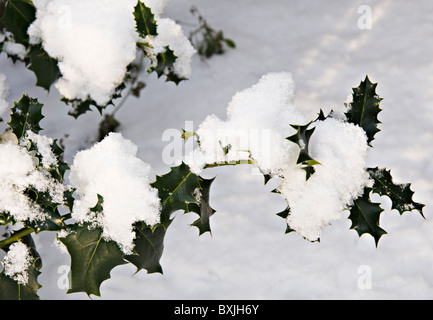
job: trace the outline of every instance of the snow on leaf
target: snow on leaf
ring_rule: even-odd
[[[403,184],[395,184],[393,181],[390,170],[383,169],[375,168],[368,168],[367,170],[374,181],[373,189],[373,193],[377,193],[381,196],[385,196],[389,197],[392,202],[392,209],[398,210],[401,215],[406,211],[418,210],[423,217],[424,217],[422,210],[423,210],[424,204],[418,203],[413,201],[412,197],[414,193],[411,189],[411,183]]]
[[[201,188],[196,190],[197,192],[196,196],[198,203],[192,203],[188,206],[189,211],[197,213],[200,217],[191,224],[199,229],[199,236],[207,232],[211,232],[210,223],[210,218],[216,211],[210,206],[209,202],[210,192],[210,188],[215,178],[211,179],[205,179],[200,176],[199,180]]]

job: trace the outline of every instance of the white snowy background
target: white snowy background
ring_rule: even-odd
[[[276,183],[264,186],[262,176],[252,174],[251,165],[208,169],[202,174],[206,177],[217,177],[211,188],[211,205],[217,212],[211,219],[212,233],[198,237],[198,229],[189,226],[197,216],[177,214],[167,233],[162,263],[164,274],[136,273],[133,265],[117,266],[101,287],[102,299],[433,299],[433,234],[432,230],[433,178],[433,87],[432,22],[433,3],[428,0],[339,1],[287,0],[173,0],[167,5],[164,15],[179,21],[187,35],[196,20],[188,10],[195,4],[211,26],[235,41],[237,48],[203,62],[197,55],[193,58],[191,79],[177,86],[152,76],[142,75],[146,85],[140,98],[131,97],[116,115],[120,122],[122,135],[139,146],[139,158],[152,165],[157,174],[165,174],[170,167],[162,161],[162,153],[168,142],[162,140],[163,131],[171,128],[180,130],[185,127],[185,121],[194,121],[195,129],[209,113],[225,118],[227,104],[235,93],[255,84],[264,73],[284,71],[291,72],[296,83],[295,104],[308,118],[313,120],[321,107],[326,113],[332,109],[342,111],[351,90],[368,74],[372,82],[378,82],[377,92],[383,99],[379,118],[382,123],[368,158],[368,166],[388,167],[397,183],[411,182],[415,193],[414,200],[425,204],[425,220],[416,212],[401,214],[390,210],[390,202],[385,198],[374,198],[382,203],[381,226],[389,233],[382,237],[377,248],[372,237],[367,234],[359,238],[355,230],[349,230],[348,212],[343,212],[339,221],[323,229],[320,243],[310,243],[294,233],[285,235],[285,221],[274,214],[285,209],[285,202],[280,195],[270,193]],[[54,86],[50,93],[34,86],[35,76],[18,63],[14,65],[1,54],[0,71],[7,75],[10,88],[10,101],[18,101],[24,92],[46,104],[44,108],[43,133],[54,138],[64,137],[66,159],[70,164],[76,151],[90,147],[95,141],[101,116],[95,111],[75,120],[67,114],[67,109]],[[53,246],[54,234],[41,234],[34,238],[43,260],[42,274],[38,280],[44,286],[38,292],[42,299],[89,299],[85,294],[69,294],[58,284],[64,274],[61,266],[69,264],[69,257]],[[358,28],[358,7],[366,4],[372,8],[372,29]],[[371,271],[371,289],[364,289],[358,285],[366,269]]]

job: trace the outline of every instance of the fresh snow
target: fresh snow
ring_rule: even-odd
[[[25,148],[15,144],[10,143],[0,144],[0,212],[7,212],[17,221],[26,221],[45,220],[45,215],[42,209],[36,204],[30,201],[24,193],[27,188],[31,187],[40,192],[49,192],[54,203],[63,203],[63,193],[65,189],[64,185],[59,183],[49,176],[48,171],[42,170],[35,164],[35,159]]]
[[[54,143],[54,139],[43,135],[37,134],[32,131],[27,131],[25,139],[30,141],[34,144],[42,158],[41,161],[43,167],[48,169],[51,166],[57,166],[57,159],[53,152],[51,147]]]
[[[264,174],[282,177],[283,181],[277,189],[287,201],[290,208],[290,214],[287,218],[288,225],[309,241],[319,240],[322,228],[341,217],[341,212],[363,193],[364,188],[370,183],[369,175],[366,171],[367,139],[363,128],[331,118],[318,122],[310,142],[309,149],[310,155],[321,164],[314,166],[315,172],[306,182],[306,173],[296,162],[299,152],[299,146],[286,139],[297,132],[289,124],[296,125],[305,124],[305,117],[294,107],[294,82],[290,73],[283,72],[264,75],[257,84],[250,88],[237,93],[229,104],[227,111],[227,120],[221,120],[215,115],[208,116],[197,130],[198,147],[186,155],[185,162],[195,174],[200,174],[206,165],[249,162],[250,156]],[[306,142],[300,141],[300,147]]]
[[[165,52],[167,46],[171,49],[177,58],[173,65],[173,71],[180,79],[188,79],[191,74],[191,57],[195,54],[195,50],[189,41],[185,36],[180,25],[176,24],[176,22],[169,18],[161,18],[157,20],[157,29],[158,35],[150,38],[149,42],[153,48],[154,55],[160,52]]]
[[[116,89],[123,81],[127,71],[127,67],[136,57],[136,44],[139,38],[133,13],[137,0],[95,0],[91,1],[83,0],[78,0],[71,2],[67,0],[34,0],[37,11],[36,19],[29,28],[28,32],[31,44],[41,43],[48,54],[57,60],[61,75],[55,86],[63,96],[70,100],[77,99],[85,100],[89,98],[94,100],[98,105],[103,106],[110,102]],[[167,1],[146,1],[156,15],[158,22],[157,30],[159,34],[148,41],[154,46],[154,54],[165,50],[165,46],[169,46],[178,57],[174,65],[174,72],[181,78],[189,78],[191,71],[191,57],[195,52],[188,40],[184,35],[180,26],[170,19],[166,18],[159,18]]]
[[[164,9],[168,2],[172,0],[145,0],[143,1],[142,1],[145,5],[151,9],[152,13],[157,15],[160,16],[164,11]]]
[[[160,203],[156,189],[151,188],[149,184],[155,181],[155,176],[151,167],[146,163],[136,157],[137,151],[136,145],[123,137],[120,133],[110,133],[104,140],[96,144],[92,148],[78,152],[74,159],[70,174],[70,182],[72,187],[76,188],[76,194],[77,198],[74,202],[72,217],[81,223],[88,222],[95,226],[102,227],[104,237],[109,240],[114,240],[125,253],[131,254],[134,246],[133,241],[135,237],[133,226],[134,222],[142,221],[151,226],[159,223]],[[98,194],[103,197],[103,213],[94,213],[89,210],[97,204]]]
[[[309,149],[311,157],[320,163],[314,166],[315,171],[307,181],[305,171],[297,167],[290,167],[283,173],[284,181],[277,188],[286,199],[290,208],[290,213],[287,219],[289,226],[310,241],[319,240],[322,228],[341,218],[341,212],[352,204],[357,198],[363,194],[364,187],[369,186],[370,182],[369,174],[366,172],[367,138],[364,131],[360,127],[331,118],[318,122],[310,141]]]
[[[297,132],[289,124],[302,124],[306,122],[304,116],[294,107],[294,82],[290,73],[282,72],[264,75],[257,84],[250,88],[238,92],[232,99],[227,108],[227,120],[222,120],[214,114],[207,117],[199,126],[197,133],[199,145],[191,154],[186,154],[185,163],[190,166],[192,171],[199,174],[207,164],[224,163],[248,161],[251,156],[263,173],[273,175],[281,174],[285,168],[295,165],[299,151],[298,147],[285,138]]]
[[[122,135],[137,144],[137,157],[149,163],[159,175],[169,172],[169,164],[162,162],[161,155],[168,142],[161,139],[165,130],[185,128],[185,121],[194,121],[194,131],[211,113],[226,122],[226,109],[235,94],[257,84],[262,76],[271,72],[290,71],[296,84],[294,103],[308,121],[315,119],[320,108],[327,114],[332,108],[340,114],[345,111],[344,103],[352,87],[358,86],[367,73],[372,82],[378,82],[377,92],[383,99],[379,119],[382,123],[366,159],[367,166],[391,169],[396,183],[412,182],[415,201],[425,203],[425,220],[416,212],[407,212],[400,216],[385,197],[372,198],[386,210],[381,216],[380,224],[388,233],[381,238],[377,249],[374,240],[369,234],[359,238],[345,212],[322,231],[320,242],[311,243],[295,233],[284,234],[286,222],[274,214],[285,209],[288,202],[279,194],[270,193],[283,182],[275,177],[264,187],[263,176],[251,173],[251,165],[205,169],[201,174],[208,179],[217,176],[211,187],[210,204],[217,211],[211,218],[212,235],[197,236],[197,230],[188,226],[197,218],[194,214],[177,214],[166,235],[161,263],[165,275],[137,272],[132,265],[116,267],[101,287],[102,299],[240,299],[433,299],[433,235],[432,231],[433,167],[433,136],[432,131],[433,107],[431,44],[427,40],[433,32],[433,25],[429,23],[433,5],[430,0],[408,1],[401,0],[367,1],[327,1],[322,3],[306,0],[239,1],[225,0],[216,1],[176,0],[168,3],[163,14],[179,22],[187,35],[189,24],[195,22],[188,9],[194,4],[214,29],[222,29],[225,35],[236,42],[237,48],[203,62],[198,56],[192,58],[191,79],[176,86],[156,77],[143,75],[146,86],[139,100],[131,97],[116,115],[121,123]],[[56,90],[46,91],[34,87],[35,76],[18,63],[14,65],[3,53],[0,58],[0,70],[7,75],[10,86],[10,101],[19,100],[24,91],[46,103],[42,125],[50,137],[64,139],[66,162],[71,163],[76,152],[91,147],[97,136],[97,124],[102,120],[98,112],[88,113],[76,120],[70,117]],[[86,294],[66,294],[67,289],[58,287],[60,266],[70,265],[70,258],[51,246],[56,234],[40,233],[34,240],[43,259],[42,273],[38,279],[43,286],[38,292],[42,299],[88,299]],[[373,16],[372,29],[360,29],[358,8],[362,5],[370,5]],[[360,285],[370,275],[371,286]]]
[[[89,97],[101,106],[107,104],[114,93],[117,86],[123,81],[127,66],[135,59],[137,35],[135,28],[135,21],[132,13],[137,1],[131,0],[96,0],[92,1],[80,0],[75,1],[59,0],[34,0],[37,11],[36,19],[29,29],[30,43],[35,44],[41,42],[44,48],[49,55],[59,61],[58,65],[62,75],[56,86],[60,93],[68,99],[80,99],[85,100]]]
[[[4,268],[4,274],[8,276],[20,284],[25,285],[28,283],[29,274],[28,276],[28,269],[31,265],[32,259],[30,255],[30,250],[24,243],[20,242],[16,242],[11,244],[8,251],[3,260]]]

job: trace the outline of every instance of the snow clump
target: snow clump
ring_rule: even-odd
[[[305,171],[297,162],[300,149],[299,145],[286,139],[297,131],[289,125],[304,125],[308,123],[294,105],[294,83],[290,73],[282,72],[265,74],[257,84],[236,94],[227,107],[227,120],[222,120],[215,115],[208,116],[200,125],[197,131],[198,146],[185,157],[185,162],[193,172],[198,174],[208,165],[252,161],[256,163],[262,173],[283,179],[277,189],[287,201],[290,210],[287,220],[289,226],[307,239],[313,241],[319,239],[322,228],[339,218],[342,211],[363,193],[364,187],[371,183],[366,169],[367,138],[363,129],[345,121],[343,117],[329,117],[322,121],[315,121],[311,126],[317,126],[309,142],[309,152],[312,158],[321,164],[314,165],[315,172],[307,180]]]
[[[290,212],[287,218],[288,225],[308,240],[315,241],[319,239],[323,227],[340,218],[341,212],[353,203],[355,199],[362,196],[364,188],[370,184],[369,174],[366,170],[367,138],[363,128],[337,119],[329,118],[316,124],[316,128],[310,140],[309,149],[311,157],[321,163],[314,166],[315,171],[307,181],[305,171],[296,166],[286,169],[283,174],[283,181],[277,189],[287,201],[290,208]]]
[[[185,161],[194,173],[200,173],[207,164],[230,162],[247,161],[251,157],[264,174],[278,175],[287,166],[295,165],[298,154],[298,147],[285,138],[297,132],[288,124],[301,124],[305,122],[304,116],[295,108],[293,100],[294,96],[294,82],[290,73],[282,72],[264,75],[257,84],[250,88],[239,92],[233,97],[227,108],[227,120],[222,120],[215,115],[208,116],[199,127],[196,133],[201,145],[185,157]]]
[[[25,193],[28,188],[33,188],[39,192],[49,192],[53,203],[63,204],[63,195],[66,187],[51,177],[48,171],[38,167],[33,156],[24,147],[10,143],[0,144],[0,212],[4,212],[9,214],[17,221],[28,221],[45,220],[45,215],[42,209],[33,200],[32,202]]]
[[[50,57],[57,59],[61,75],[55,86],[63,96],[70,100],[77,99],[86,100],[91,97],[99,106],[104,106],[111,100],[116,89],[124,80],[128,65],[136,59],[137,42],[141,39],[136,29],[136,23],[133,12],[138,0],[73,0],[33,0],[36,10],[36,20],[29,26],[28,33],[31,45],[41,44]],[[183,34],[181,28],[170,19],[161,19],[158,23],[158,35],[152,40],[157,52],[164,46],[170,45],[178,58],[174,65],[174,70],[181,77],[189,77],[190,59],[192,46]],[[145,2],[157,16],[161,14],[167,1],[146,0]]]
[[[142,221],[151,226],[155,225],[160,222],[160,202],[157,189],[152,188],[149,184],[155,181],[155,176],[151,167],[136,157],[138,147],[119,133],[110,133],[106,138],[89,149],[78,152],[74,159],[69,178],[71,186],[76,188],[76,198],[74,202],[72,217],[80,223],[90,223],[93,227],[102,227],[104,239],[115,241],[125,254],[130,254],[134,247],[133,241],[135,237],[133,226],[134,222]],[[93,212],[89,210],[97,204],[99,194],[103,199],[103,212]]]
[[[32,258],[30,254],[30,250],[24,243],[20,242],[16,242],[11,244],[8,251],[3,260],[4,270],[3,269],[4,274],[8,276],[22,285],[27,285],[29,276],[28,273],[28,269],[31,265],[32,261]]]

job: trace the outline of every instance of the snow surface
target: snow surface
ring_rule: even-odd
[[[6,112],[9,106],[8,104],[9,86],[8,84],[6,75],[2,73],[0,73],[0,117]]]
[[[360,238],[354,230],[349,230],[351,223],[346,212],[330,226],[323,229],[320,243],[311,243],[294,233],[284,235],[285,221],[274,214],[285,209],[287,203],[280,195],[269,192],[280,183],[272,180],[264,187],[263,177],[252,173],[251,165],[206,169],[202,175],[208,178],[217,176],[211,190],[211,206],[218,211],[211,219],[212,237],[207,233],[199,238],[196,228],[188,227],[197,216],[177,214],[167,233],[162,263],[165,275],[137,273],[132,265],[116,267],[101,287],[102,298],[115,299],[433,299],[433,237],[432,228],[433,170],[432,159],[433,79],[432,46],[428,40],[433,32],[430,14],[433,4],[430,0],[420,0],[415,3],[401,0],[355,1],[270,0],[220,1],[176,0],[167,4],[163,15],[184,23],[184,31],[195,21],[189,11],[191,5],[196,5],[212,27],[220,29],[236,42],[237,48],[206,61],[193,57],[191,79],[177,86],[159,79],[154,75],[141,77],[147,83],[140,99],[130,98],[116,115],[120,119],[122,135],[138,145],[138,157],[152,166],[157,174],[167,173],[170,164],[162,162],[161,155],[168,142],[160,139],[166,130],[184,128],[186,121],[194,121],[194,131],[210,113],[224,119],[227,105],[236,93],[257,83],[264,73],[290,71],[296,84],[294,102],[308,120],[316,119],[318,109],[343,111],[346,98],[367,74],[373,82],[378,82],[377,92],[383,99],[379,118],[382,123],[367,157],[367,166],[388,167],[398,183],[411,182],[415,201],[425,203],[425,221],[417,212],[398,215],[386,198],[376,198],[386,210],[381,217],[381,226],[389,233],[381,238],[377,249],[372,237],[366,234]],[[46,103],[42,126],[50,137],[64,139],[66,160],[71,163],[76,151],[89,148],[95,142],[100,115],[95,111],[76,120],[70,117],[56,90],[47,93],[39,88],[34,88],[35,77],[20,64],[14,65],[2,55],[0,59],[0,71],[7,75],[10,86],[10,101],[19,99],[24,91]],[[55,235],[42,233],[34,238],[43,260],[40,295],[44,299],[89,299],[85,294],[66,295],[66,289],[58,287],[59,268],[70,263],[68,256],[62,254],[52,245]],[[358,29],[360,15],[357,10],[360,5],[370,5],[373,14],[372,29]],[[358,285],[364,270],[371,270],[371,289]]]

